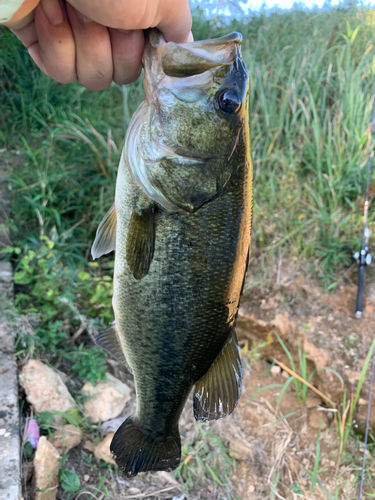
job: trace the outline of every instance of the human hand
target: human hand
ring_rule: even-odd
[[[28,49],[30,55],[41,70],[50,77],[62,83],[68,83],[77,80],[89,90],[101,90],[109,86],[112,80],[119,84],[126,84],[136,80],[139,76],[142,68],[141,64],[144,47],[144,37],[143,30],[152,27],[158,27],[166,40],[181,43],[193,40],[190,32],[191,24],[191,15],[188,0],[105,0],[35,0],[26,0],[20,10],[6,24]]]

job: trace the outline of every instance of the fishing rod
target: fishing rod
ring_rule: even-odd
[[[363,310],[363,294],[365,271],[366,266],[370,264],[372,259],[369,250],[368,245],[370,237],[370,232],[367,224],[368,220],[369,200],[370,183],[371,179],[373,150],[374,134],[375,106],[375,87],[374,85],[371,119],[371,135],[367,174],[366,192],[364,210],[364,219],[362,241],[360,252],[356,252],[353,256],[359,265],[358,278],[358,286],[356,306],[356,317],[361,319]],[[362,500],[363,487],[364,481],[367,444],[368,440],[372,393],[375,365],[375,348],[372,354],[372,359],[370,379],[369,395],[366,422],[363,456],[362,461],[361,475],[359,496],[359,500]]]
[[[353,256],[354,260],[356,260],[359,265],[358,276],[358,286],[356,304],[356,317],[360,319],[362,317],[363,309],[363,295],[365,272],[366,266],[370,264],[372,260],[368,245],[370,237],[370,231],[368,227],[368,214],[370,201],[369,197],[372,167],[373,148],[374,136],[375,104],[375,86],[372,99],[371,128],[370,150],[368,159],[367,178],[364,211],[364,217],[362,242],[360,251],[355,252]]]
[[[371,400],[373,384],[374,373],[375,363],[375,348],[372,354],[372,360],[370,380],[369,395],[366,423],[363,456],[362,461],[361,476],[359,496],[359,500],[362,500],[363,486],[364,482],[365,470],[366,455],[369,430],[370,415],[371,407]]]

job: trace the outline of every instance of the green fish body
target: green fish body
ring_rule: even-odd
[[[252,199],[252,172],[248,108],[248,75],[240,54],[241,35],[234,33],[220,39],[181,45],[165,42],[156,30],[149,32],[144,58],[146,97],[134,115],[128,130],[117,179],[115,202],[99,227],[92,252],[95,258],[116,248],[113,305],[116,322],[96,339],[97,343],[125,364],[134,376],[137,399],[136,413],[124,422],[113,438],[111,449],[117,464],[129,476],[152,470],[170,470],[178,466],[181,453],[178,420],[190,391],[194,386],[194,412],[196,419],[217,419],[232,412],[239,400],[242,372],[235,330],[235,324],[249,257]]]

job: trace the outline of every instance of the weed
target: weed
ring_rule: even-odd
[[[296,376],[296,372],[295,365],[292,355],[279,335],[275,331],[275,335],[287,356],[290,362],[293,374],[292,379],[289,378],[286,382],[280,394],[280,399],[293,379],[295,386],[297,398],[299,400],[304,404],[306,403],[307,391],[307,385],[301,382],[301,377],[303,380],[307,380],[307,373],[306,356],[304,351],[298,344],[298,349],[300,369],[302,377]],[[285,365],[281,367],[285,370]]]
[[[80,489],[81,485],[80,480],[77,474],[72,470],[67,469],[65,468],[61,468],[59,479],[61,487],[67,492],[76,492]]]
[[[248,341],[246,341],[244,345],[241,353],[243,357],[246,357],[251,365],[260,359],[262,354],[262,350],[270,344],[271,340],[271,338],[265,341],[257,343],[253,342],[250,349],[249,350]]]
[[[274,500],[275,496],[275,492],[277,492],[277,486],[279,482],[281,474],[280,470],[279,472],[277,472],[275,479],[272,483],[271,487],[270,500]]]
[[[235,460],[229,456],[229,450],[225,445],[225,440],[208,431],[206,426],[200,422],[197,422],[196,431],[192,440],[185,440],[182,447],[182,457],[181,462],[174,474],[177,479],[181,479],[184,485],[184,491],[189,490],[195,486],[203,484],[203,479],[206,485],[211,484],[213,488],[220,486],[225,488],[229,498],[234,498],[231,489],[230,478],[232,475],[235,465]]]
[[[95,384],[98,379],[103,379],[106,369],[106,364],[103,351],[95,346],[88,346],[82,343],[77,348],[72,340],[78,339],[77,332],[90,331],[112,320],[111,302],[112,296],[112,276],[95,276],[94,272],[99,266],[95,263],[87,264],[87,270],[71,269],[62,264],[60,253],[54,251],[55,244],[46,236],[39,236],[39,246],[34,249],[27,249],[23,255],[19,247],[3,249],[3,253],[14,253],[18,258],[14,280],[21,290],[16,297],[16,307],[24,313],[37,313],[38,317],[33,332],[20,335],[15,351],[18,356],[48,351],[52,357],[67,359],[81,380],[88,380]],[[76,332],[71,337],[72,329]]]
[[[354,412],[356,408],[367,372],[375,345],[375,339],[374,339],[367,354],[364,364],[362,368],[356,391],[354,396],[351,400],[347,401],[347,395],[345,390],[343,397],[343,402],[342,407],[343,411],[338,413],[338,429],[340,445],[339,455],[337,465],[338,466],[343,454],[345,451],[348,438],[353,431],[353,424]]]
[[[312,474],[312,478],[310,490],[310,494],[312,494],[316,485],[318,477],[318,469],[320,458],[320,442],[318,438],[316,441],[316,453],[315,457],[314,466]]]
[[[95,346],[94,346],[89,349],[82,344],[75,350],[71,354],[71,361],[73,361],[72,369],[76,371],[79,378],[90,382],[95,386],[99,378],[102,380],[105,378],[105,374],[107,367],[102,350]]]

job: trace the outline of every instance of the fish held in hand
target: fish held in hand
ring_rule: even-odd
[[[137,397],[136,413],[126,420],[117,431],[111,444],[111,450],[118,466],[130,477],[140,472],[175,469],[180,462],[181,448],[178,421],[190,391],[194,387],[194,414],[197,421],[221,418],[234,410],[240,395],[242,371],[235,329],[235,324],[249,258],[252,199],[252,168],[250,148],[248,89],[248,74],[241,57],[241,35],[237,32],[218,39],[182,44],[166,43],[157,30],[149,30],[143,60],[145,72],[145,98],[135,112],[128,129],[117,178],[115,202],[99,226],[92,250],[94,259],[116,249],[113,306],[116,321],[96,339],[97,343],[121,362],[133,373]]]

